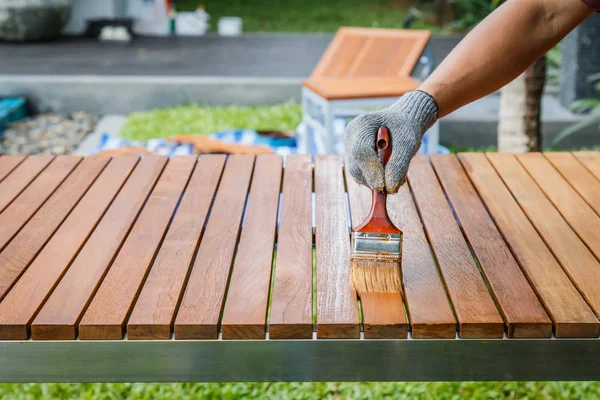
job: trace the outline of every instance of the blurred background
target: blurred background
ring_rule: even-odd
[[[170,155],[214,152],[343,154],[343,135],[346,123],[361,111],[383,106],[397,97],[374,98],[367,93],[341,98],[310,84],[327,48],[340,27],[392,28],[398,37],[410,37],[411,29],[424,32],[426,43],[408,69],[411,81],[418,83],[434,70],[466,33],[502,3],[498,0],[203,0],[0,0],[0,154],[91,154],[117,152],[155,153]],[[496,150],[517,151],[600,148],[600,17],[596,13],[527,71],[531,79],[518,78],[514,83],[443,118],[428,133],[420,152],[431,153]],[[88,384],[0,385],[1,398],[211,398],[448,398],[599,398],[600,386],[596,383],[387,383],[161,384]],[[536,144],[515,148],[512,137],[538,137]],[[538,123],[523,124],[529,119]]]

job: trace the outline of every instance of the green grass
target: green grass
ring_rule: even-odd
[[[175,0],[174,4],[179,11],[194,10],[198,4],[202,4],[210,15],[211,30],[216,30],[218,19],[223,16],[239,16],[243,18],[243,28],[245,32],[334,32],[341,26],[383,27],[388,28],[401,28],[406,14],[406,2],[397,0],[302,0],[280,1],[271,0],[261,1],[235,0],[224,1],[220,0]],[[427,23],[417,20],[411,28],[425,29],[432,28]]]

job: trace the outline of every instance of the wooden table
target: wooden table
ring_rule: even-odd
[[[333,380],[600,379],[596,365],[600,352],[600,152],[487,154],[417,156],[411,163],[409,183],[387,201],[390,217],[404,231],[403,264],[404,296],[374,295],[358,300],[349,280],[349,228],[362,221],[370,205],[370,192],[344,173],[340,157],[295,155],[283,159],[277,156],[238,156],[208,155],[171,158],[152,156],[87,157],[63,156],[0,157],[0,381]]]

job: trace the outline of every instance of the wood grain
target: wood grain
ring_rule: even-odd
[[[0,255],[0,298],[3,298],[62,223],[89,188],[109,161],[110,157],[100,157],[94,156],[86,159],[74,170],[15,237]]]
[[[525,169],[514,156],[507,154],[489,154],[488,158],[520,206],[558,261],[596,314],[600,316],[600,289],[597,284],[600,280],[600,266],[594,256],[582,242]],[[544,183],[544,187],[551,185],[566,192],[558,195],[553,188],[547,188],[554,198],[560,200],[561,208],[567,208],[576,205],[565,200],[571,188],[543,157],[541,154],[521,157],[522,162],[528,166],[531,173]],[[599,223],[596,214],[589,210],[593,219],[588,222],[592,225]],[[588,207],[576,194],[572,193],[580,202],[579,206]],[[539,174],[543,174],[552,178],[549,182]],[[578,225],[585,225],[585,221],[579,221]],[[586,209],[582,209],[578,212],[584,213]],[[535,165],[539,161],[543,165]]]
[[[53,159],[55,157],[49,156],[30,156],[15,169],[12,173],[3,180],[2,179],[2,171],[0,171],[0,201],[0,212],[6,208],[38,175]]]
[[[555,152],[550,152],[543,154],[550,162],[597,214],[600,215],[600,180],[596,179],[593,174],[578,161],[571,153]]]
[[[491,288],[495,295],[507,326],[507,336],[511,338],[548,337],[552,336],[552,323],[509,249],[501,236],[469,179],[455,155],[430,155],[431,161],[444,190],[450,201],[464,233],[475,254]]]
[[[560,266],[525,214],[521,209],[484,154],[472,153],[459,154],[459,158],[494,221],[506,242],[509,246],[531,285],[541,301],[553,322],[555,337],[597,337],[600,333],[600,327],[598,321],[591,310]]]
[[[600,155],[598,152],[588,151],[583,151],[581,152],[573,152],[573,155],[593,174],[596,178],[600,180]]]
[[[137,165],[92,234],[34,320],[31,327],[32,338],[36,340],[74,340],[77,336],[77,325],[109,268],[130,231],[133,224],[167,162],[167,158],[160,156],[144,156]]]
[[[127,318],[143,283],[165,233],[176,206],[185,188],[196,161],[196,156],[186,156],[182,157],[174,157],[169,161],[125,242],[79,324],[79,338],[85,340],[115,340],[122,339]]]
[[[137,161],[138,157],[121,157],[110,162],[42,250],[0,304],[0,339],[11,340],[25,340],[29,337],[29,333],[31,321],[68,267],[81,247],[85,242],[129,175]]]
[[[401,293],[394,294],[388,293],[359,293],[362,310],[364,326],[364,334],[365,338],[406,338],[408,331],[408,324],[404,310],[403,299]],[[352,226],[356,229],[368,216],[371,205],[371,190],[363,186],[359,185],[346,168],[345,173],[351,216]]]
[[[170,339],[177,308],[183,292],[183,288],[204,228],[205,224],[226,160],[226,155],[203,155],[198,160],[174,219],[161,246],[160,250],[127,324],[127,336],[129,340]]]
[[[81,161],[81,157],[67,156],[60,156],[55,159],[46,170],[39,175],[19,196],[19,198],[11,203],[0,215],[0,252],[7,244],[22,227],[36,212],[77,165]]]
[[[312,164],[310,155],[292,155],[286,157],[286,163],[284,173],[279,224],[276,263],[272,293],[272,300],[269,325],[269,339],[311,339],[313,327],[312,320],[312,272],[313,268],[312,199]]]
[[[25,156],[0,156],[0,183],[21,163],[25,160]]]
[[[417,155],[412,161],[408,174],[409,183],[414,195],[428,237],[434,254],[437,260],[459,323],[459,335],[463,338],[499,338],[503,336],[503,322],[466,242],[458,226],[430,163],[424,155]]]
[[[272,269],[276,227],[282,175],[282,158],[278,156],[264,156],[257,156],[246,211],[246,215],[241,232],[240,239],[231,277],[222,319],[222,339],[264,339],[266,335],[266,320]]]
[[[218,335],[218,326],[233,259],[238,242],[238,237],[254,163],[254,156],[229,156],[208,222],[176,317],[174,328],[175,339],[216,339]]]
[[[350,261],[349,228],[342,167],[339,156],[333,155],[320,155],[315,157],[315,172],[316,247],[317,301],[317,337],[326,339],[341,338],[358,338],[360,334],[357,297],[350,280]]]

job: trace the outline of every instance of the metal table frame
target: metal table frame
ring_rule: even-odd
[[[160,341],[0,341],[0,382],[164,382],[187,381],[466,381],[499,380],[600,380],[600,339],[577,339],[423,340],[409,339],[403,340],[329,340],[185,341],[174,340]]]

